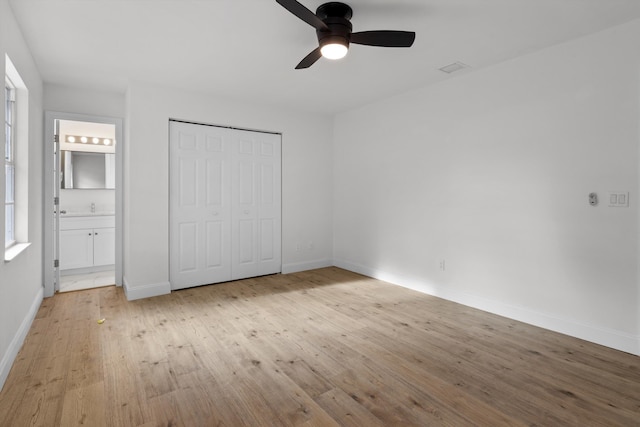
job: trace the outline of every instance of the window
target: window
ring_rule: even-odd
[[[29,196],[28,191],[29,185],[29,152],[28,117],[29,113],[28,104],[29,97],[27,88],[9,57],[5,54],[5,82],[3,94],[5,130],[4,149],[4,184],[0,186],[0,193],[4,190],[4,194],[0,194],[0,200],[4,200],[4,208],[0,208],[0,217],[4,217],[4,225],[2,229],[5,236],[5,262],[11,261],[29,246],[28,239],[29,211]],[[0,185],[3,181],[0,177]]]
[[[15,87],[8,78],[5,81],[5,177],[5,249],[15,244],[16,241],[15,236],[15,145],[14,141],[15,129]]]

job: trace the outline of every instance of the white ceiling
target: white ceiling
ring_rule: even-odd
[[[133,80],[203,92],[250,102],[327,113],[336,113],[398,93],[456,76],[442,73],[437,68],[458,61],[472,66],[459,74],[469,72],[640,17],[640,0],[346,0],[355,12],[352,21],[355,31],[387,29],[414,31],[418,34],[412,49],[394,49],[352,45],[347,58],[335,62],[322,59],[308,70],[293,70],[297,63],[317,45],[315,30],[289,13],[273,0],[9,0],[45,82],[125,92],[129,80]],[[314,11],[323,0],[301,0],[302,4]]]

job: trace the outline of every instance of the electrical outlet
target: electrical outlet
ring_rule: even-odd
[[[444,259],[440,259],[442,260],[439,260],[439,270],[443,272],[446,271],[446,263]]]

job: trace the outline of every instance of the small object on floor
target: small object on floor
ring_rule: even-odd
[[[96,322],[99,324],[103,324],[104,323],[106,319],[104,318],[100,319]]]

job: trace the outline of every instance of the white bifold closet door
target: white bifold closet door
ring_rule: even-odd
[[[172,290],[281,272],[281,135],[170,121],[170,279]]]

